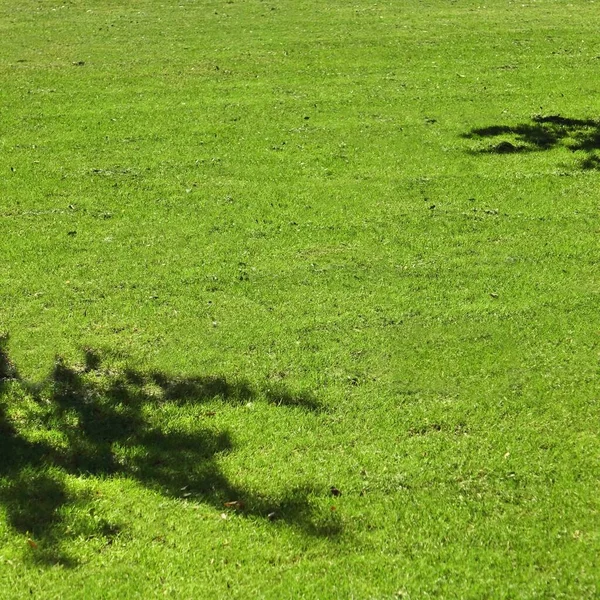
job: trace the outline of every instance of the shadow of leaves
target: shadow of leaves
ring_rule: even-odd
[[[600,121],[588,119],[576,119],[555,115],[537,115],[532,118],[531,122],[514,125],[497,125],[480,128],[475,128],[462,136],[467,139],[478,140],[493,140],[492,143],[472,151],[477,154],[508,154],[547,151],[563,146],[574,152],[581,151],[589,155],[580,161],[580,168],[585,169],[597,169],[600,165],[600,158],[596,153],[600,148]]]
[[[64,509],[81,501],[68,485],[68,477],[72,474],[81,478],[125,476],[165,495],[209,504],[220,510],[233,501],[241,514],[282,521],[299,528],[308,535],[335,536],[342,528],[331,519],[321,520],[310,502],[311,488],[290,489],[282,498],[263,497],[231,482],[219,467],[218,456],[235,448],[228,432],[195,425],[191,430],[182,430],[161,422],[156,413],[168,406],[180,407],[215,401],[234,405],[247,402],[259,396],[280,407],[291,407],[309,411],[322,410],[319,402],[309,393],[296,395],[282,387],[257,391],[249,382],[218,376],[174,377],[158,371],[146,372],[130,369],[112,370],[103,366],[103,355],[91,350],[86,350],[83,364],[73,366],[58,358],[49,378],[38,385],[22,380],[8,355],[6,335],[0,341],[0,501],[5,508],[9,526],[16,532],[29,536],[35,560],[74,566],[65,546]],[[112,523],[96,521],[92,534],[109,540],[119,534],[120,527]]]

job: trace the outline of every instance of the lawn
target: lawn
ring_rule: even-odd
[[[600,175],[600,8],[593,0],[456,1],[276,0],[0,1],[0,599],[247,598],[597,598],[600,593],[599,291]]]

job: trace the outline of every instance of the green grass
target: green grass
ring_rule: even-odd
[[[0,1],[0,333],[4,332],[0,354],[0,598],[534,598],[595,598],[599,593],[600,505],[598,257],[600,137],[598,5],[588,0],[514,2],[287,0],[68,2]]]

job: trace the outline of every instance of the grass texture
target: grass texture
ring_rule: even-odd
[[[598,256],[600,159],[600,49],[598,4],[587,0],[488,1],[204,0],[115,2],[0,0],[0,598],[523,598],[595,598],[599,595],[600,505]]]

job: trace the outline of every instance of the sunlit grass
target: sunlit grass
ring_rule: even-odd
[[[596,5],[590,2],[475,3],[434,1],[394,3],[207,1],[171,5],[142,0],[132,3],[0,2],[0,257],[0,374],[0,597],[81,598],[175,597],[360,598],[398,597],[593,598],[597,595],[598,515],[598,155],[597,59],[600,54]]]

